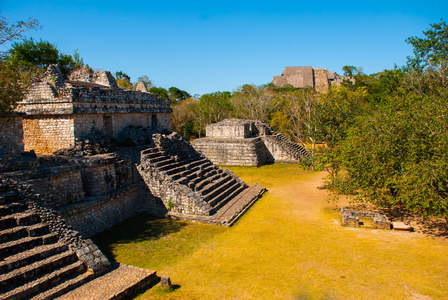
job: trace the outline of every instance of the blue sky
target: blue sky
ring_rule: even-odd
[[[279,1],[246,1],[242,0],[216,1],[131,1],[52,1],[0,0],[0,9],[9,21],[26,20],[29,16],[38,20],[44,28],[29,33],[33,38],[46,40],[56,45],[61,52],[72,54],[76,48],[84,61],[95,69],[126,72],[134,82],[141,75],[147,75],[155,85],[167,88],[174,86],[185,90],[192,94],[201,94],[219,91],[232,91],[244,84],[264,84],[272,81],[272,76],[281,74],[285,66],[309,66],[326,68],[341,74],[343,65],[363,67],[365,73],[370,74],[404,64],[413,49],[403,41],[410,36],[422,36],[422,31],[441,19],[448,21],[448,0],[406,1]],[[4,45],[2,51],[8,50]]]

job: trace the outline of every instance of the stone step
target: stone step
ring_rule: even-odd
[[[187,171],[186,167],[184,167],[186,166],[181,164],[171,169],[166,171],[166,174],[170,176],[172,176],[180,173],[184,171]]]
[[[222,207],[229,201],[243,191],[246,188],[241,185],[237,183],[235,183],[235,184],[231,186],[219,195],[213,199],[209,201],[210,206],[212,206],[212,213],[214,213],[220,209]]]
[[[158,166],[159,171],[165,171],[165,172],[177,167],[181,166],[181,163],[177,161],[175,161],[173,160],[172,162],[159,167]]]
[[[6,229],[17,225],[16,218],[15,220],[14,215],[10,215],[6,216],[0,217],[0,228]]]
[[[158,168],[162,168],[164,166],[170,164],[174,162],[174,159],[171,157],[163,157],[163,159],[156,162],[152,162],[151,160],[151,165],[152,165]]]
[[[196,166],[192,168],[186,167],[187,168],[183,171],[179,173],[172,176],[173,180],[177,180],[182,177],[186,177],[189,180],[194,180],[198,178],[199,178],[199,180],[204,178],[204,170],[208,172],[210,177],[213,173],[214,175],[213,168],[211,165],[207,165],[206,167],[202,168],[202,171],[196,164]]]
[[[76,276],[76,274],[84,273],[87,267],[79,260],[71,264],[63,267],[52,272],[27,283],[7,292],[2,295],[2,300],[24,299],[29,298],[34,295],[46,289],[52,288],[53,286],[67,278],[71,277]]]
[[[16,226],[0,231],[0,242],[3,243],[10,241],[17,240],[17,239],[29,236],[36,236],[43,235],[49,233],[49,228],[47,224],[43,223],[39,223],[29,226]]]
[[[2,258],[13,255],[20,252],[27,250],[35,246],[45,244],[55,243],[58,239],[58,235],[54,233],[50,233],[43,236],[35,237],[25,237],[17,240],[4,243],[0,245],[0,258]]]
[[[19,212],[23,211],[27,209],[27,205],[25,203],[21,202],[10,202],[12,203],[8,203],[0,205],[0,216],[4,216]]]
[[[197,191],[203,196],[208,194],[213,191],[220,185],[227,182],[228,178],[227,178],[221,174],[217,173],[213,178],[209,178],[208,180],[205,179],[203,183],[200,186],[199,183],[196,187]]]
[[[215,170],[214,174],[208,177],[200,176],[191,182],[194,184],[195,189],[199,191],[201,190],[208,184],[212,181],[218,180],[220,177],[221,179],[223,174]]]
[[[142,157],[144,155],[156,153],[159,151],[157,148],[148,148],[146,149],[142,151],[141,152]]]
[[[3,204],[14,201],[15,200],[18,198],[18,194],[16,192],[12,191],[4,191],[0,192],[0,204]]]
[[[26,227],[20,226],[17,226],[10,228],[0,231],[0,243],[4,243],[10,241],[29,236],[28,232]]]
[[[150,161],[158,159],[161,157],[165,157],[165,155],[160,152],[157,148],[151,148],[153,149],[148,149],[141,152],[141,156],[140,156],[142,161],[144,160],[148,160]]]
[[[216,197],[221,193],[227,189],[236,182],[233,178],[224,178],[219,182],[213,183],[214,188],[207,194],[201,194],[203,195],[203,199],[207,202],[211,201],[212,199]]]
[[[33,212],[29,210],[22,213],[13,214],[17,225],[22,225],[20,226],[28,225],[37,224],[35,223],[41,222],[41,220],[40,216],[36,213]]]
[[[68,246],[64,244],[58,242],[58,243],[46,245],[41,245],[19,253],[5,258],[4,260],[0,261],[0,274],[6,273],[7,271],[29,265],[36,261],[44,259],[50,256],[67,250]]]
[[[42,222],[34,225],[28,226],[27,231],[28,229],[29,235],[30,237],[37,236],[39,236],[47,234],[50,232],[48,224]]]
[[[66,293],[73,290],[89,281],[95,277],[92,272],[87,271],[87,272],[77,274],[68,278],[62,282],[59,283],[55,286],[49,289],[34,296],[29,300],[40,300],[53,299],[65,294]]]
[[[21,285],[37,277],[50,272],[50,271],[75,262],[78,258],[75,253],[71,249],[66,251],[62,252],[33,263],[11,271],[7,273],[0,275],[0,291],[5,291],[14,287]]]

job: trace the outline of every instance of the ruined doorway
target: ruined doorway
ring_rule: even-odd
[[[112,116],[103,116],[103,133],[106,137],[111,138],[113,137],[113,123]]]
[[[158,126],[157,114],[156,116],[156,114],[152,114],[151,119],[151,128],[152,130],[156,130]]]

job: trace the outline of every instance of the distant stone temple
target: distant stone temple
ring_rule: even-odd
[[[33,85],[26,99],[20,103],[17,111],[26,114],[23,119],[24,145],[26,151],[33,149],[36,153],[51,153],[58,149],[73,147],[76,139],[95,132],[103,134],[106,138],[116,138],[125,127],[132,125],[151,129],[154,133],[171,131],[171,109],[169,103],[147,92],[131,91],[118,88],[114,78],[109,71],[93,71],[89,69],[81,69],[73,71],[68,75],[68,79],[64,79],[60,70],[55,64],[48,68],[44,78]]]
[[[220,122],[212,124],[206,126],[206,137],[194,140],[192,145],[214,163],[220,165],[225,165],[258,166],[270,162],[281,162],[294,163],[299,161],[301,157],[308,156],[307,151],[299,145],[290,141],[285,135],[276,132],[267,124],[260,121],[256,121],[236,119],[227,119]]]
[[[278,86],[283,86],[289,84],[297,88],[301,88],[310,87],[314,89],[319,92],[327,92],[330,86],[338,86],[346,79],[353,81],[354,79],[339,75],[335,72],[329,72],[325,69],[316,68],[308,67],[285,67],[285,69],[280,76],[273,76],[273,80],[272,83]]]

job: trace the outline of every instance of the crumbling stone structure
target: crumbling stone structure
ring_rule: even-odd
[[[4,113],[0,115],[0,164],[7,161],[13,160],[19,157],[20,153],[24,150],[23,137],[22,119],[23,115],[15,113]]]
[[[391,229],[391,223],[389,219],[383,214],[377,213],[379,212],[352,210],[341,206],[341,221],[343,226],[349,226],[360,227],[360,218],[369,219],[373,219],[373,228],[384,229]]]
[[[68,79],[64,79],[57,65],[52,65],[48,69],[44,77],[33,85],[26,99],[21,102],[17,110],[26,114],[23,119],[24,145],[25,150],[33,150],[38,153],[50,153],[62,148],[74,147],[76,139],[80,139],[92,133],[100,132],[107,138],[116,138],[125,127],[132,125],[151,129],[153,133],[171,131],[171,110],[169,103],[149,93],[134,91],[123,90],[117,87],[115,80],[109,72],[101,71],[94,72],[89,69],[82,69],[74,71],[68,75]]]
[[[98,274],[106,271],[111,267],[107,259],[91,240],[84,240],[77,231],[72,230],[53,210],[40,206],[39,196],[30,193],[26,185],[17,180],[4,179],[0,181],[0,259],[0,292],[2,299],[27,299],[36,296],[40,299],[52,299],[86,282]],[[64,284],[57,283],[66,280]]]
[[[259,166],[268,162],[274,162],[295,163],[299,161],[301,157],[309,155],[305,149],[299,145],[290,141],[287,137],[282,134],[276,132],[267,124],[259,121],[255,121],[236,119],[227,119],[220,122],[206,126],[206,137],[194,140],[192,143],[194,147],[214,163],[220,165],[228,165]]]
[[[243,212],[244,213],[266,190],[257,184],[249,186],[229,170],[216,167],[209,159],[197,152],[185,138],[181,138],[176,132],[168,136],[158,134],[154,136],[155,147],[142,151],[141,165],[137,168],[155,197],[160,198],[169,210],[168,215],[175,218],[192,220],[207,223],[231,226]]]
[[[345,80],[349,80],[353,82],[355,80],[346,76],[341,76],[334,72],[329,72],[325,69],[316,68],[308,67],[285,67],[285,69],[280,76],[273,76],[273,80],[272,83],[278,86],[283,86],[289,84],[297,88],[301,88],[310,87],[314,89],[319,92],[327,92],[330,86],[337,86],[341,84]]]

